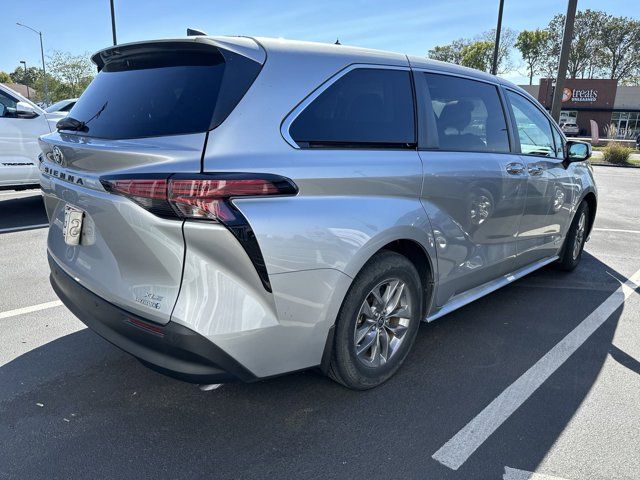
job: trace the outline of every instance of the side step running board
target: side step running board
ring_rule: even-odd
[[[437,319],[470,303],[511,283],[557,260],[558,255],[542,260],[522,268],[510,274],[505,275],[453,297],[449,302],[425,319],[426,323]]]

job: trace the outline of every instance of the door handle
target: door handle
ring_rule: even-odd
[[[529,166],[528,170],[529,174],[533,176],[537,176],[542,175],[543,171],[543,168],[540,166]]]
[[[523,174],[525,170],[525,166],[521,163],[516,162],[507,164],[506,169],[507,173],[511,175],[519,175]]]

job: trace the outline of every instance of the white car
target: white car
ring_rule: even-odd
[[[56,113],[48,113],[18,93],[4,85],[0,84],[0,189],[16,189],[35,188],[39,186],[39,179],[38,156],[40,152],[38,144],[38,137],[55,131],[55,123],[66,116],[66,112]]]
[[[575,122],[566,122],[561,124],[561,129],[564,134],[568,136],[575,136],[579,135],[580,131],[580,130],[578,126]]]
[[[67,99],[59,101],[48,107],[44,110],[48,113],[59,113],[68,114],[68,113],[78,100],[76,97],[71,99]]]

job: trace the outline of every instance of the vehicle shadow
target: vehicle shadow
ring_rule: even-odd
[[[7,198],[0,196],[0,234],[4,230],[14,229],[27,230],[34,228],[40,228],[48,222],[40,190],[34,190],[32,195],[16,198]]]
[[[210,393],[154,373],[86,329],[39,347],[0,367],[0,477],[17,478],[202,478],[502,478],[505,464],[534,471],[589,393],[609,353],[637,373],[639,363],[611,345],[621,308],[457,471],[450,471],[430,456],[605,300],[620,284],[609,274],[620,275],[586,252],[579,268],[570,275],[545,268],[432,324],[423,325],[405,366],[385,385],[367,392],[352,392],[311,371],[251,384],[227,384]]]

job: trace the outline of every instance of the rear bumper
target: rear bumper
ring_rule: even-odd
[[[257,377],[210,341],[187,327],[171,322],[163,326],[128,312],[106,301],[82,286],[60,268],[54,259],[49,255],[49,262],[51,270],[50,280],[54,290],[64,304],[86,325],[114,345],[138,358],[145,365],[159,372],[184,381],[203,384],[227,382],[238,379],[246,382],[257,380]]]

